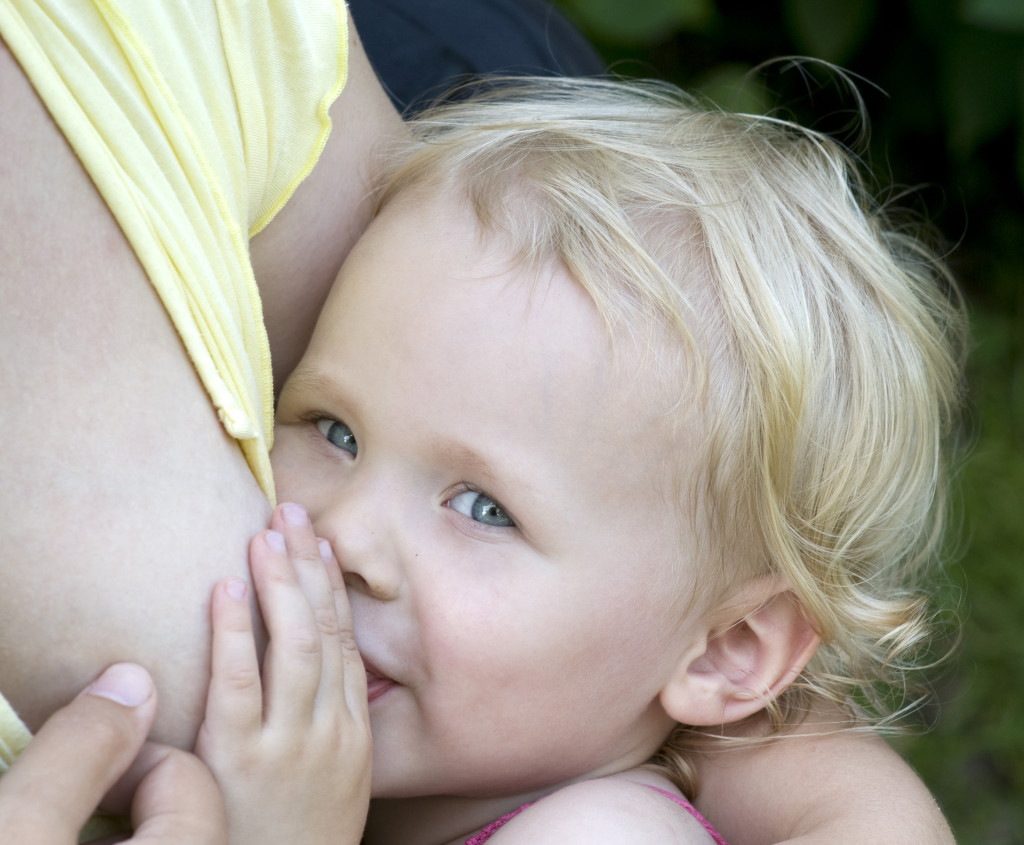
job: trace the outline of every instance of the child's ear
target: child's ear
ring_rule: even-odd
[[[660,700],[667,713],[678,722],[695,726],[721,725],[736,722],[761,710],[795,680],[812,656],[821,639],[792,592],[775,580],[765,578],[747,584],[727,604],[728,610],[716,622],[703,642],[683,657],[674,675],[661,691]]]

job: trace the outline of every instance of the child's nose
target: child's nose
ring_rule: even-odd
[[[346,585],[350,589],[380,601],[394,600],[399,594],[401,568],[396,556],[397,549],[392,529],[388,527],[387,513],[390,509],[366,486],[350,485],[321,509],[316,519],[318,533],[330,541],[340,565]]]

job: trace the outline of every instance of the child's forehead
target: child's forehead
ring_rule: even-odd
[[[426,231],[429,244],[425,250],[421,239],[414,261],[423,273],[416,273],[417,279],[426,274],[431,263],[443,264],[441,284],[482,283],[476,295],[491,298],[501,320],[521,320],[523,309],[507,306],[515,298],[529,311],[537,315],[555,303],[587,314],[587,330],[602,347],[606,347],[617,368],[621,368],[633,388],[642,389],[646,383],[670,406],[691,391],[684,386],[695,377],[690,345],[681,336],[679,320],[674,325],[641,301],[646,298],[624,283],[622,301],[633,300],[625,309],[609,302],[608,292],[596,292],[594,284],[583,284],[553,247],[539,248],[529,241],[530,217],[543,215],[520,197],[512,203],[523,222],[522,230],[511,233],[489,218],[486,223],[457,182],[419,183],[393,195],[371,226],[379,255],[410,250],[409,235]],[[407,299],[432,300],[437,292],[426,285],[409,284]],[[550,291],[571,286],[574,297],[551,297]],[[430,309],[439,321],[448,319],[442,309]],[[487,280],[500,279],[499,285],[486,285]]]
[[[563,365],[579,367],[574,383],[586,381],[605,407],[629,407],[633,421],[650,418],[659,427],[671,427],[692,403],[680,401],[686,391],[682,374],[684,359],[679,343],[672,343],[665,328],[610,322],[596,303],[593,296],[554,255],[525,258],[519,246],[502,230],[484,226],[464,196],[453,190],[417,188],[400,193],[384,207],[356,252],[354,271],[340,277],[344,302],[333,312],[347,325],[343,333],[365,333],[367,341],[386,349],[413,343],[425,350],[452,347],[452,354],[476,355],[492,363],[500,348],[506,359],[499,365],[512,368],[530,363],[538,368],[538,390],[542,390],[540,371],[550,376]],[[381,326],[368,330],[368,315],[385,315]],[[425,354],[412,360],[419,370],[432,366]],[[381,276],[379,283],[366,281]]]
[[[440,292],[449,289],[463,290],[477,299],[511,300],[526,291],[526,304],[536,308],[543,307],[545,290],[558,283],[562,265],[552,253],[529,258],[507,232],[483,224],[466,197],[451,186],[417,185],[397,194],[378,213],[363,240],[372,243],[373,259],[394,263],[400,275],[401,295],[409,299],[434,300],[456,305],[460,300],[437,296]],[[593,303],[579,298],[580,307],[593,311]],[[511,320],[523,316],[517,311],[502,312]]]
[[[416,312],[420,329],[437,333],[439,341],[454,332],[468,339],[480,323],[495,328],[516,326],[526,333],[533,322],[547,320],[551,335],[572,337],[578,345],[590,347],[594,367],[599,366],[597,349],[611,346],[609,335],[593,300],[553,255],[528,260],[505,232],[483,226],[466,200],[453,191],[416,189],[401,193],[381,211],[357,249],[358,271],[341,277],[340,283],[349,300],[348,310],[388,307],[397,311],[410,309]],[[386,285],[364,285],[368,276],[386,276]],[[350,312],[341,317],[359,321]]]

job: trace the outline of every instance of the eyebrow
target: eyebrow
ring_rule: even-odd
[[[290,389],[296,389],[303,393],[311,393],[317,396],[324,395],[331,401],[339,401],[342,397],[341,386],[330,377],[313,368],[304,365],[300,363],[288,378],[286,383]]]
[[[439,440],[432,444],[432,449],[441,460],[448,465],[463,467],[477,474],[491,483],[497,483],[502,481],[499,475],[492,467],[492,463],[478,452],[460,443],[447,442]],[[509,475],[507,469],[505,475]],[[509,483],[506,478],[505,483]]]

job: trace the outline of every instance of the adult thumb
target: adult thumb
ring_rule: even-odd
[[[128,768],[141,749],[157,711],[156,689],[148,673],[139,665],[123,663],[110,666],[72,702],[52,715],[0,781],[0,829],[4,830],[5,843],[64,843],[77,841],[78,832],[93,813],[103,796]]]

